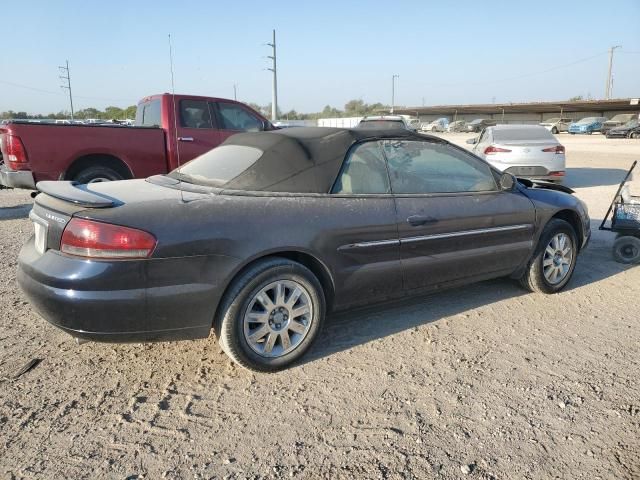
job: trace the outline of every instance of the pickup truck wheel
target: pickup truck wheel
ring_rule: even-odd
[[[96,165],[97,166],[92,166],[85,169],[76,174],[73,180],[79,183],[84,184],[99,182],[121,180],[123,179],[122,175],[108,167]]]
[[[325,314],[325,299],[323,289],[314,274],[301,264],[282,258],[272,258],[255,264],[234,281],[220,306],[214,327],[221,347],[232,360],[243,367],[255,371],[272,372],[284,369],[301,357],[310,347],[321,329]]]
[[[563,289],[569,281],[573,273],[576,263],[578,251],[577,246],[576,234],[572,226],[566,221],[559,219],[552,219],[545,227],[532,258],[524,274],[519,280],[521,285],[532,292],[555,293]]]

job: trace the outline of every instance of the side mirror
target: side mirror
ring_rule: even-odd
[[[467,139],[466,142],[468,144],[474,144],[478,143],[478,137],[472,137],[474,138]]]
[[[502,191],[510,191],[514,190],[517,180],[512,174],[507,173],[503,173],[500,178],[499,184]]]

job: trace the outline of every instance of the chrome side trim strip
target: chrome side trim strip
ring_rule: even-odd
[[[439,234],[411,237],[401,239],[401,243],[410,243],[428,240],[444,239],[489,233],[495,233],[499,232],[523,230],[532,228],[534,226],[530,224],[523,224],[519,225],[487,228]]]
[[[370,248],[376,247],[393,246],[400,246],[400,240],[395,239],[393,240],[381,240],[365,242],[360,242],[352,244],[343,245],[337,248],[338,251],[343,251],[355,249]]]
[[[510,226],[494,227],[456,232],[436,234],[399,239],[380,240],[354,243],[340,246],[337,250],[342,251],[357,249],[370,248],[389,246],[398,246],[405,243],[410,243],[422,241],[442,239],[460,237],[481,234],[523,230],[533,228],[533,224],[521,224]]]

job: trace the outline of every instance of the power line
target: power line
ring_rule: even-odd
[[[477,86],[482,85],[487,85],[526,78],[546,73],[565,68],[597,58],[607,54],[609,52],[601,52],[595,55],[576,60],[576,61],[535,72],[532,72],[516,76],[481,82],[466,82],[455,84],[451,83],[431,84],[424,84],[431,86],[464,86],[473,85]]]
[[[0,84],[6,85],[14,87],[28,90],[43,93],[55,95],[66,95],[65,93],[56,91],[52,91],[15,83],[6,81],[0,80]],[[74,95],[75,99],[76,98],[91,100],[112,101],[133,102],[138,101],[130,98],[125,99],[121,98],[114,98],[96,97],[90,96]]]

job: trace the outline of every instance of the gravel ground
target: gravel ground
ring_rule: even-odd
[[[221,352],[214,337],[199,341],[139,345],[77,344],[35,314],[15,284],[16,253],[33,230],[27,218],[31,203],[28,193],[3,190],[0,196],[0,477],[4,478],[78,479],[83,478],[330,478],[627,479],[640,477],[640,268],[616,264],[611,258],[612,235],[596,231],[591,247],[580,256],[573,280],[565,291],[553,297],[526,293],[508,280],[487,281],[470,287],[333,316],[304,364],[275,375],[256,374],[236,368]],[[568,151],[568,182],[589,205],[595,226],[601,219],[620,179],[633,159],[640,159],[640,142],[561,135]],[[33,358],[40,363],[16,379],[15,374]],[[466,135],[447,135],[462,143]]]

